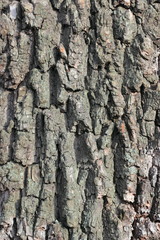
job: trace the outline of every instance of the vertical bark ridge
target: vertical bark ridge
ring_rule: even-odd
[[[159,160],[160,152],[159,140],[160,130],[160,88],[159,84],[160,34],[159,1],[121,0],[99,0],[95,1],[85,0],[18,0],[1,0],[0,5],[0,123],[0,240],[54,240],[139,240],[160,239],[160,194],[159,190],[160,182]]]

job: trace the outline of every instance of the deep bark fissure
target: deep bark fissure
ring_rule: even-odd
[[[0,130],[0,240],[51,240],[55,239],[64,240],[147,240],[160,238],[159,222],[160,218],[159,188],[160,182],[159,162],[160,136],[160,114],[159,51],[160,47],[159,30],[160,17],[159,10],[159,1],[121,0],[108,1],[76,0],[45,0],[41,1],[33,0],[18,1],[1,0],[0,5],[1,22],[0,27]]]

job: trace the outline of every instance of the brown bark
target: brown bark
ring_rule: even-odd
[[[49,0],[16,0],[1,0],[0,7],[0,123],[0,240],[126,240],[160,240],[160,87],[159,82],[160,70],[159,65],[160,43],[160,1],[148,0]]]

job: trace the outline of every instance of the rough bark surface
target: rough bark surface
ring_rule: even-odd
[[[159,59],[160,49],[160,1],[148,0],[26,0],[0,0],[0,148],[0,240],[134,240],[160,240],[160,85],[159,81],[160,73]]]

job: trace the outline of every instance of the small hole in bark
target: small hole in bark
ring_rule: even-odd
[[[102,70],[102,66],[100,64],[98,67],[98,71],[101,71]]]
[[[105,66],[106,71],[109,72],[109,67],[111,62],[110,61],[106,63]]]

